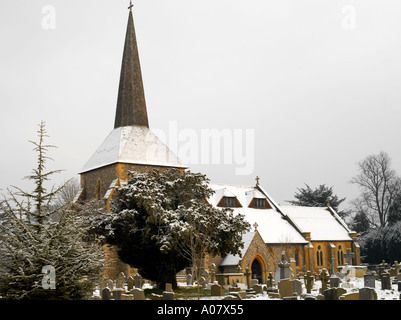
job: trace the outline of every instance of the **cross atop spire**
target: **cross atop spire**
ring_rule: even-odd
[[[149,127],[142,77],[140,62],[134,25],[132,10],[133,4],[130,0],[129,15],[124,48],[120,78],[118,95],[114,128],[117,128],[127,126],[140,126]]]
[[[130,6],[127,8],[130,10],[132,10],[132,7],[135,5],[132,4],[132,0],[130,0]]]

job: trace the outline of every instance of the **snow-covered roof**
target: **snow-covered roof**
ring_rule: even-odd
[[[312,207],[290,206],[281,206],[280,208],[284,214],[288,215],[291,220],[295,222],[302,232],[311,232],[311,241],[348,241],[352,240],[349,234],[350,231],[346,225],[339,216],[332,212],[326,207]]]
[[[146,165],[174,167],[179,168],[186,168],[178,157],[147,127],[135,126],[118,127],[112,131],[83,167],[81,173],[118,162],[123,163]]]
[[[239,213],[245,215],[245,219],[253,226],[256,222],[258,226],[257,229],[262,238],[265,243],[273,243],[277,244],[282,243],[308,243],[305,239],[284,217],[282,213],[277,210],[273,205],[271,209],[248,208],[248,204],[250,191],[255,191],[255,193],[259,198],[262,194],[271,205],[274,201],[267,195],[261,192],[254,186],[223,185],[219,184],[211,184],[210,188],[216,191],[214,195],[209,198],[208,202],[216,207],[223,195],[219,190],[226,189],[230,194],[234,194],[239,202],[241,203],[242,207],[238,208],[232,208],[235,214]]]
[[[238,265],[248,249],[256,233],[257,232],[253,231],[247,233],[243,235],[242,239],[244,243],[244,247],[240,250],[241,252],[241,256],[239,255],[234,255],[230,254],[226,255],[220,264],[220,266],[227,266]]]

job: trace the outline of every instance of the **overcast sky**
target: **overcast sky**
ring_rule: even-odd
[[[393,168],[401,174],[400,125],[401,77],[401,2],[397,0],[325,1],[315,0],[136,0],[133,10],[149,118],[150,128],[171,138],[174,125],[181,134],[192,133],[191,147],[200,149],[202,130],[214,129],[240,133],[243,138],[234,140],[234,147],[246,143],[246,132],[254,133],[254,152],[246,157],[252,169],[249,174],[235,174],[241,164],[233,157],[232,164],[208,164],[200,159],[188,165],[192,171],[203,172],[215,183],[243,184],[252,185],[258,175],[261,185],[279,204],[292,199],[297,188],[309,184],[312,188],[322,184],[333,187],[335,193],[350,200],[358,196],[358,189],[348,183],[357,172],[357,163],[370,154],[386,151],[393,160]],[[36,139],[37,124],[46,120],[50,143],[59,146],[49,154],[56,160],[47,167],[66,170],[52,181],[57,184],[77,174],[95,150],[113,129],[122,54],[128,15],[128,1],[60,0],[0,0],[0,102],[2,113],[0,120],[1,147],[0,188],[16,185],[31,188],[23,178],[37,165],[30,141]]]

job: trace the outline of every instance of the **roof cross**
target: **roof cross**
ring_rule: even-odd
[[[133,6],[132,1],[130,1],[130,6],[128,8],[130,11],[134,5]]]
[[[255,179],[256,180],[256,184],[258,187],[259,183],[260,177],[259,179],[258,175]]]

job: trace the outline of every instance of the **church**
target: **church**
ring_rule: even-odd
[[[225,184],[210,184],[215,193],[209,199],[205,199],[209,204],[218,207],[228,207],[233,209],[235,213],[243,214],[254,229],[243,236],[244,247],[241,256],[227,255],[229,256],[211,258],[205,261],[204,275],[207,277],[213,272],[220,284],[227,285],[239,281],[244,283],[244,277],[248,275],[262,283],[266,283],[269,272],[275,273],[278,265],[284,255],[294,275],[310,270],[316,272],[323,268],[332,270],[347,263],[355,265],[360,265],[360,250],[355,232],[351,231],[329,204],[325,207],[312,207],[280,206],[262,187],[257,179],[256,184],[244,186]],[[115,188],[127,183],[129,171],[145,172],[152,169],[163,170],[173,168],[183,171],[189,168],[152,132],[149,126],[141,69],[131,5],[130,7],[123,54],[115,117],[114,128],[84,165],[80,173],[81,183],[81,190],[74,201],[83,201],[95,198],[103,199],[109,211]],[[109,247],[106,251],[106,257],[116,262],[105,270],[105,277],[114,278],[121,272],[131,274],[135,271],[117,259],[116,251]]]

